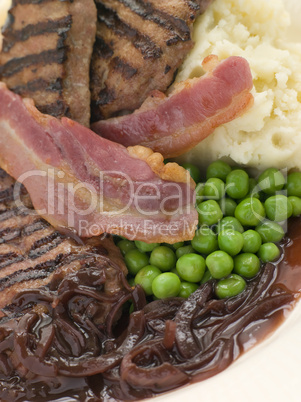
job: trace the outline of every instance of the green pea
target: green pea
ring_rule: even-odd
[[[210,254],[206,259],[206,264],[213,278],[218,279],[224,278],[225,277],[229,275],[232,271],[234,267],[234,262],[231,256],[225,252],[221,250],[219,250]]]
[[[195,250],[194,249],[192,246],[193,245],[189,245],[181,247],[176,250],[176,256],[178,259],[182,256],[186,254],[194,253]]]
[[[147,265],[140,270],[135,277],[135,284],[141,286],[146,294],[147,295],[151,295],[153,294],[152,289],[152,283],[155,278],[162,273],[161,272],[157,267],[151,265]]]
[[[176,268],[177,267],[173,268],[170,272],[176,274],[180,279],[182,283],[182,278],[180,277],[178,272]]]
[[[155,266],[159,268],[162,271],[169,271],[176,266],[176,256],[173,250],[166,246],[159,246],[153,250],[150,256],[150,264]]]
[[[137,249],[135,249],[128,251],[125,255],[125,262],[129,272],[131,274],[134,276],[139,272],[139,270],[146,266],[149,262],[149,258],[146,254],[142,252]]]
[[[203,195],[208,199],[219,200],[224,196],[225,190],[225,186],[224,182],[220,179],[216,178],[211,178],[209,179],[208,179],[206,183],[205,183]]]
[[[180,291],[178,295],[180,297],[187,298],[198,289],[199,285],[195,284],[196,283],[185,282],[181,282],[180,289]]]
[[[242,249],[244,242],[243,235],[239,232],[228,229],[228,230],[221,231],[218,236],[218,242],[219,248],[227,253],[231,256],[234,256],[238,254]]]
[[[117,245],[121,251],[124,256],[128,251],[135,249],[136,249],[134,242],[130,241],[126,239],[122,239],[124,240],[119,241]]]
[[[218,243],[216,234],[207,226],[203,226],[196,232],[195,236],[191,242],[191,244],[194,250],[198,251],[200,253],[208,255],[209,254],[218,249]]]
[[[254,178],[249,178],[249,192],[247,196],[249,197],[253,197],[258,198],[260,197],[259,191],[260,193],[260,189],[257,182]]]
[[[147,243],[140,241],[135,241],[135,244],[138,249],[142,252],[151,252],[152,250],[160,245],[159,243]]]
[[[201,176],[200,169],[196,166],[190,163],[183,163],[182,166],[183,167],[187,170],[188,170],[193,180],[197,183],[201,180]]]
[[[219,160],[212,163],[208,166],[206,174],[207,179],[214,178],[218,178],[226,182],[226,178],[231,171],[231,169],[230,165],[225,162]]]
[[[135,278],[131,277],[127,279],[128,282],[131,287],[134,287],[135,285]]]
[[[233,200],[231,198],[227,198],[223,197],[219,202],[219,204],[224,216],[234,216],[235,210],[237,206],[237,203]]]
[[[207,224],[208,226],[216,224],[223,216],[223,214],[218,204],[215,200],[208,200],[199,204],[197,208],[199,215],[199,220],[200,224]]]
[[[260,269],[260,261],[258,257],[254,254],[252,253],[244,253],[237,255],[234,259],[234,272],[246,278],[252,278],[256,276]]]
[[[244,244],[242,250],[245,253],[257,253],[262,243],[262,240],[260,235],[257,231],[253,230],[246,230],[242,235],[244,240]]]
[[[286,184],[287,194],[289,196],[294,196],[301,197],[301,173],[299,172],[293,172],[289,174],[288,173],[287,180],[287,186]]]
[[[180,277],[185,281],[196,283],[196,282],[200,282],[204,274],[206,266],[205,259],[201,256],[197,254],[186,254],[179,258],[176,264],[176,268],[178,272]]]
[[[245,280],[240,276],[235,274],[231,274],[228,278],[221,280],[216,284],[215,291],[216,295],[219,299],[223,299],[232,297],[236,296],[244,291],[246,284]]]
[[[207,282],[212,279],[213,279],[213,277],[208,269],[206,269],[206,270],[203,277],[201,281],[201,284],[203,284]]]
[[[196,194],[196,204],[198,204],[203,201],[205,197],[204,196],[204,191],[205,183],[198,183],[195,190]]]
[[[301,215],[301,198],[299,197],[293,196],[289,196],[288,199],[292,206],[293,212],[292,211],[292,216],[297,216]]]
[[[285,183],[285,179],[282,173],[278,169],[274,168],[271,168],[267,169],[260,175],[258,179],[258,183],[263,192],[267,194],[271,195],[278,191],[279,191],[283,188]]]
[[[287,197],[283,195],[276,195],[268,198],[265,202],[265,208],[267,216],[270,220],[274,221],[279,222],[283,221],[287,219],[292,215],[293,211],[292,205],[291,204]]]
[[[172,243],[172,247],[175,251],[176,250],[179,248],[183,247],[185,243],[183,242],[178,242],[173,244]]]
[[[226,191],[229,196],[230,197],[236,199],[240,199],[244,197],[248,194],[249,188],[249,176],[244,170],[238,169],[229,173],[226,179]]]
[[[285,234],[283,229],[278,223],[271,221],[267,221],[267,220],[257,226],[255,230],[258,232],[261,237],[263,243],[273,242],[274,243],[278,242],[282,240]]]
[[[276,244],[272,243],[266,243],[262,244],[258,252],[258,256],[264,263],[271,262],[272,262],[278,259],[280,255],[280,251]]]
[[[179,278],[176,274],[169,272],[165,272],[155,277],[155,278],[152,283],[152,291],[155,297],[159,299],[161,299],[171,297],[175,297],[179,294],[180,290],[181,282]]]
[[[242,225],[247,226],[255,226],[259,224],[263,220],[265,216],[265,210],[260,200],[256,198],[247,198],[240,202],[237,207],[235,211],[235,217],[239,220]]]
[[[217,226],[217,233],[221,232],[220,231],[229,229],[232,230],[242,233],[244,232],[244,228],[243,227],[237,218],[230,216],[226,217],[224,217],[219,223]]]

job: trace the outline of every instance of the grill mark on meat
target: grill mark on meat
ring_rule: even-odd
[[[0,231],[0,244],[7,243],[19,237],[25,238],[26,237],[31,235],[36,232],[47,228],[50,226],[47,222],[40,219],[39,219],[31,223],[20,228],[9,227],[4,229]]]
[[[96,29],[96,8],[93,0],[14,0],[9,13],[9,17],[3,30],[3,46],[0,56],[0,80],[5,82],[9,88],[24,97],[28,97],[33,99],[37,108],[43,113],[50,114],[56,117],[67,116],[88,127],[90,119],[89,69]]]
[[[57,20],[50,20],[43,22],[38,23],[34,25],[32,24],[28,25],[21,30],[13,30],[10,26],[10,28],[6,30],[6,35],[3,41],[2,52],[6,53],[18,42],[23,42],[27,41],[30,37],[44,34],[49,33],[58,33],[59,36],[66,33],[70,28],[72,21],[72,19],[70,15],[66,16]]]
[[[5,200],[11,200],[13,198],[14,186],[12,186],[4,190],[0,191],[0,202],[1,202]]]
[[[65,240],[65,239],[59,232],[55,232],[51,234],[36,241],[32,246],[28,253],[28,257],[31,259],[35,259],[47,253],[51,250],[55,248]]]
[[[2,244],[19,237],[21,234],[21,230],[17,228],[10,228],[10,227],[0,231],[0,244]]]
[[[33,65],[44,64],[48,64],[55,63],[62,64],[66,59],[65,49],[56,50],[58,49],[51,50],[45,51],[39,54],[34,54],[23,57],[13,59],[9,61],[4,65],[0,67],[0,74],[3,77],[9,77],[24,69]]]
[[[63,254],[59,254],[54,260],[49,260],[33,267],[30,267],[24,270],[19,270],[1,279],[0,280],[0,292],[18,283],[26,282],[31,280],[44,279],[50,276],[50,274],[54,272],[58,267],[64,256]]]
[[[62,101],[60,100],[56,101],[56,102],[44,105],[41,105],[40,104],[39,109],[42,113],[51,115],[56,116],[60,115],[61,116],[71,117],[70,112],[70,108]]]
[[[2,269],[8,266],[21,261],[24,259],[22,255],[12,252],[11,252],[4,254],[0,254],[0,269]]]
[[[97,39],[94,45],[94,51],[92,59],[90,79],[92,122],[120,115],[131,112],[140,107],[151,91],[156,90],[165,92],[173,81],[177,70],[193,45],[191,39],[194,20],[200,13],[204,12],[211,0],[171,0],[159,2],[155,0],[95,0],[98,12]],[[116,68],[116,58],[132,68],[132,73],[124,75],[124,68]]]
[[[57,78],[53,81],[50,82],[42,78],[41,78],[30,81],[23,85],[19,85],[11,88],[12,91],[22,96],[26,93],[31,92],[35,92],[43,90],[43,91],[50,92],[57,92],[61,93],[63,87],[62,84],[62,80],[61,78]]]
[[[18,262],[22,261],[26,258],[33,260],[38,258],[47,253],[55,248],[60,244],[66,240],[59,232],[54,232],[49,235],[35,241],[30,249],[27,254],[23,255],[12,252],[9,252],[5,254],[0,254],[0,269],[7,267]],[[19,229],[19,235],[22,233]]]
[[[12,0],[13,7],[19,4],[21,5],[30,4],[40,4],[50,2],[54,0]],[[59,0],[62,2],[72,2],[75,0]]]
[[[98,22],[103,23],[116,34],[124,38],[126,37],[141,53],[145,59],[153,59],[160,58],[162,54],[162,50],[146,35],[141,33],[119,18],[117,12],[110,10],[100,3],[97,3],[98,17]],[[96,48],[98,48],[99,44],[102,45],[102,43],[96,42]],[[105,43],[104,41],[101,42]]]
[[[25,212],[19,209],[20,208],[14,207],[16,208],[9,209],[3,210],[5,211],[0,211],[0,222],[2,222],[11,218],[19,215],[23,215],[24,213]]]
[[[106,43],[102,37],[96,36],[94,50],[98,57],[101,58],[105,59],[109,58],[113,56],[114,52],[111,46]]]
[[[198,12],[196,11],[200,10],[200,5],[198,0],[184,0],[189,7],[193,12]],[[192,15],[191,19],[195,20],[195,15]]]
[[[11,319],[10,305],[13,297],[19,292],[26,289],[35,289],[49,285],[54,275],[57,286],[65,276],[82,268],[92,266],[106,267],[111,270],[110,259],[126,272],[118,251],[109,239],[102,241],[98,238],[87,240],[80,245],[63,234],[57,231],[49,224],[36,214],[31,205],[30,200],[26,191],[22,191],[20,195],[22,204],[26,203],[28,208],[24,209],[17,208],[14,200],[10,196],[10,191],[6,191],[13,187],[15,182],[0,168],[0,183],[1,193],[8,196],[0,205],[0,271],[1,275],[0,282],[0,321],[7,313]],[[109,291],[115,288],[119,289],[119,278],[109,278]]]
[[[112,60],[111,65],[114,70],[115,70],[120,72],[123,77],[127,80],[131,79],[137,72],[137,69],[134,68],[128,63],[118,57],[116,57]]]
[[[38,219],[38,220],[30,224],[23,227],[22,230],[21,235],[22,237],[31,235],[37,231],[48,228],[50,225],[45,221],[41,219]]]
[[[114,90],[113,89],[105,88],[99,92],[99,99],[98,97],[97,101],[92,101],[92,107],[94,106],[105,105],[116,99],[116,95]],[[95,111],[96,113],[96,110]]]
[[[176,43],[180,41],[189,41],[191,38],[190,30],[186,23],[182,19],[176,18],[170,14],[161,11],[155,8],[149,3],[143,0],[118,0],[132,11],[141,17],[145,20],[153,22],[160,26],[164,29],[168,31],[173,37],[166,42],[168,46]]]

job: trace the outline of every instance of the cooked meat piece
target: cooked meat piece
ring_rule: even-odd
[[[56,0],[13,0],[8,19],[3,31],[3,45],[0,57],[0,80],[4,81],[10,89],[24,97],[32,98],[40,111],[57,117],[68,116],[84,125],[89,125],[90,113],[89,70],[96,29],[96,8],[93,0],[68,0],[64,1]]]
[[[185,81],[175,85],[167,98],[161,91],[153,91],[140,108],[130,115],[116,117],[94,123],[90,128],[103,137],[126,146],[131,146],[139,144],[151,148],[154,152],[159,152],[166,158],[178,156],[191,149],[213,132],[215,128],[230,121],[246,112],[253,104],[253,97],[250,92],[253,86],[252,75],[248,63],[244,58],[233,56],[219,62],[216,55],[208,55],[203,62],[203,68],[208,73],[201,77]]]
[[[23,100],[19,96],[8,90],[4,83],[0,83],[0,166],[16,179],[24,184],[30,195],[34,206],[46,220],[56,227],[71,227],[83,237],[90,237],[105,233],[117,234],[134,239],[151,242],[168,242],[173,243],[193,238],[197,226],[198,216],[195,206],[195,184],[186,170],[175,163],[164,164],[162,155],[144,147],[132,147],[127,149],[121,145],[102,138],[89,129],[67,118],[60,119],[40,113],[29,99]]]
[[[211,0],[166,0],[162,1],[154,0],[96,0],[98,15],[97,35],[92,59],[91,72],[92,120],[96,121],[114,116],[126,111],[132,111],[140,106],[151,90],[157,89],[164,92],[172,81],[175,73],[192,46],[191,35],[192,26],[195,19],[200,13],[204,12]]]
[[[33,209],[28,195],[24,188],[21,188],[21,195],[18,202],[14,198],[15,181],[0,168],[0,308],[9,313],[7,308],[16,294],[27,289],[36,289],[44,287],[52,281],[52,288],[54,282],[59,284],[66,276],[75,274],[79,271],[91,267],[99,273],[99,278],[105,274],[103,290],[109,300],[101,307],[102,315],[97,317],[98,322],[103,322],[112,308],[109,298],[110,295],[119,295],[125,287],[122,279],[127,272],[120,253],[110,237],[102,239],[98,237],[84,241],[79,242],[57,231],[37,214]]]

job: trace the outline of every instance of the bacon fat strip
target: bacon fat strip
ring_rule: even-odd
[[[105,232],[121,235],[131,239],[137,239],[149,242],[176,242],[192,238],[197,224],[197,213],[194,207],[195,198],[194,183],[186,170],[174,163],[164,165],[162,155],[140,146],[127,148],[102,138],[90,130],[67,118],[57,119],[51,116],[41,114],[34,106],[33,101],[28,99],[23,100],[17,95],[8,90],[5,84],[0,83],[0,166],[18,181],[24,184],[38,213],[55,227],[68,227],[73,229],[82,237],[93,237]]]
[[[233,56],[219,62],[216,56],[212,55],[203,60],[203,68],[208,72],[202,77],[184,81],[174,86],[174,90],[167,97],[159,91],[152,92],[140,109],[132,114],[97,122],[92,125],[92,129],[103,137],[127,146],[137,145],[137,144],[149,147],[155,152],[159,152],[166,158],[179,156],[192,148],[213,132],[215,128],[236,118],[244,113],[253,103],[253,97],[250,91],[253,86],[251,71],[247,62],[244,58]]]

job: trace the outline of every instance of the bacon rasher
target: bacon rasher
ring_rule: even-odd
[[[192,148],[213,132],[215,128],[236,118],[244,113],[253,103],[253,97],[250,91],[253,86],[251,71],[247,62],[244,58],[233,56],[219,62],[217,56],[212,55],[205,58],[203,62],[203,68],[207,72],[204,76],[185,81],[175,85],[173,91],[166,97],[162,92],[153,91],[140,108],[132,114],[100,121],[92,125],[92,129],[103,137],[127,146],[131,146],[139,144],[151,148],[154,152],[159,152],[166,158],[178,156]]]
[[[31,100],[21,98],[7,89],[5,84],[0,83],[0,166],[18,181],[24,184],[38,213],[55,227],[67,227],[75,230],[79,236],[90,237],[106,232],[150,242],[168,242],[172,243],[192,238],[197,224],[197,213],[194,207],[195,195],[194,189],[195,185],[186,170],[174,163],[164,165],[162,155],[140,146],[127,148],[100,137],[90,130],[67,118],[58,119],[39,113]]]

